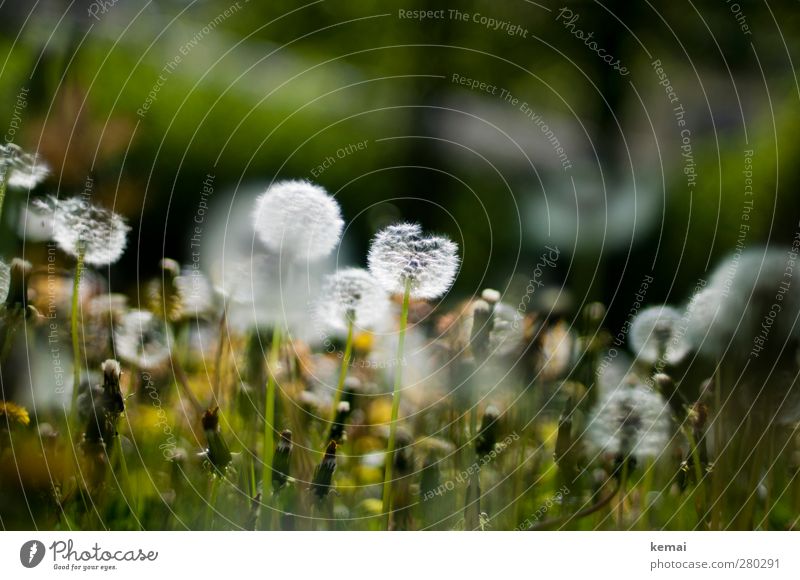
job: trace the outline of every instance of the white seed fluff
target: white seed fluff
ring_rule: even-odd
[[[4,181],[8,187],[22,189],[33,189],[49,175],[49,167],[36,155],[26,153],[17,145],[10,143],[5,145],[0,145],[0,181]]]
[[[428,299],[437,298],[449,290],[455,278],[459,263],[456,244],[444,237],[432,236],[424,237],[420,226],[416,224],[402,223],[389,226],[377,233],[373,240],[369,251],[368,260],[369,269],[377,281],[389,292],[395,294],[403,294],[406,283],[410,282],[411,296],[415,298]]]
[[[682,315],[675,309],[668,306],[655,306],[646,308],[639,312],[632,321],[629,334],[629,341],[632,351],[638,359],[648,364],[654,364],[662,359],[667,360],[671,359],[670,352],[676,345],[676,338]]]
[[[124,315],[121,321],[114,329],[115,346],[116,354],[124,361],[141,369],[150,370],[157,368],[164,364],[170,358],[170,344],[169,331],[164,321],[158,318],[152,312],[140,310],[132,310]]]
[[[352,319],[355,327],[364,330],[371,329],[382,321],[388,313],[390,306],[389,298],[386,292],[369,272],[360,268],[347,268],[326,276],[324,280],[320,300],[317,306],[318,320],[325,326],[338,332],[347,331],[348,320]]]
[[[660,394],[641,385],[630,386],[622,386],[604,396],[598,403],[587,428],[587,435],[590,446],[597,452],[639,458],[656,458],[665,451],[670,438],[670,413],[666,403]]]
[[[183,313],[193,316],[202,316],[213,313],[215,308],[213,287],[210,281],[201,270],[191,267],[187,267],[182,270],[181,274],[174,278],[174,284],[180,300],[181,309]]]
[[[257,198],[253,215],[253,224],[257,236],[268,249],[296,260],[314,261],[327,255],[334,249],[340,238],[344,224],[339,205],[323,188],[307,181],[292,180],[278,182],[271,186]]]
[[[127,236],[130,229],[121,216],[107,209],[93,205],[78,197],[60,199],[50,196],[47,200],[38,202],[39,207],[49,208],[53,213],[53,238],[61,250],[74,257],[78,256],[82,246],[84,253],[84,262],[97,266],[112,264],[120,258],[126,246]]]

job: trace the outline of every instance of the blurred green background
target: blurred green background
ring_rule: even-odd
[[[800,61],[800,12],[796,1],[738,3],[738,13],[726,2],[467,2],[456,3],[466,20],[453,17],[446,3],[413,1],[232,2],[227,0],[199,1],[5,2],[0,9],[0,97],[5,104],[0,129],[15,126],[13,140],[29,150],[38,150],[55,170],[40,192],[67,195],[81,191],[91,175],[97,197],[130,219],[136,238],[115,271],[113,284],[123,290],[156,273],[161,256],[191,260],[190,240],[207,176],[214,175],[208,218],[226,222],[232,202],[278,178],[307,178],[322,184],[339,199],[348,222],[343,261],[360,264],[375,228],[398,219],[415,220],[458,241],[465,255],[455,294],[470,295],[487,286],[525,285],[546,243],[564,250],[557,269],[546,273],[553,284],[567,283],[578,303],[596,297],[610,304],[612,319],[624,316],[644,274],[657,276],[647,301],[681,301],[718,258],[734,249],[743,221],[745,150],[753,150],[754,201],[744,245],[788,243],[798,228],[800,96],[794,62]],[[687,186],[681,136],[672,107],[651,63],[659,58],[685,111],[697,178],[694,187]],[[576,37],[582,29],[631,72],[623,77]],[[570,160],[565,171],[548,134],[524,112],[521,102],[542,118]],[[507,91],[517,103],[452,81],[455,74]],[[399,11],[444,10],[444,17],[404,18]],[[569,28],[558,12],[563,7],[580,16]],[[231,233],[246,232],[248,224],[229,222]],[[496,31],[482,16],[502,23]],[[38,251],[29,239],[25,253]],[[9,210],[3,220],[19,219]]]

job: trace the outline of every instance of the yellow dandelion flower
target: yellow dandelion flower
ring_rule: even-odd
[[[30,418],[27,409],[11,402],[0,401],[0,425],[7,424],[18,424],[24,426],[30,425]]]

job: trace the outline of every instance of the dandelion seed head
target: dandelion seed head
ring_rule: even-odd
[[[425,237],[419,224],[400,223],[387,227],[376,234],[369,251],[368,261],[369,269],[378,282],[390,293],[400,294],[404,292],[406,283],[410,281],[411,297],[423,299],[434,299],[448,291],[454,281],[459,262],[457,252],[457,245],[445,237],[431,236]]]
[[[322,187],[306,181],[296,180],[276,182],[257,198],[253,215],[253,222],[256,234],[263,244],[270,250],[294,259],[313,261],[328,255],[336,246],[340,238],[344,224],[339,205]]]
[[[659,457],[664,451],[670,440],[670,415],[668,407],[662,396],[642,385],[621,386],[600,399],[591,417],[587,430],[588,443],[596,452],[639,459]]]
[[[32,189],[44,180],[49,174],[49,167],[37,155],[26,153],[18,146],[12,143],[0,146],[0,181],[5,180],[7,187],[22,189]]]
[[[191,268],[185,268],[182,273],[174,278],[174,283],[180,303],[181,310],[185,313],[195,316],[202,316],[210,313],[214,311],[214,294],[213,287],[210,281],[200,270]]]
[[[686,307],[687,329],[685,342],[687,347],[707,358],[718,359],[727,353],[735,357],[749,354],[753,347],[753,339],[762,332],[762,324],[768,324],[770,328],[767,336],[771,347],[767,350],[777,355],[786,343],[800,339],[800,324],[794,324],[800,310],[800,288],[793,283],[788,284],[785,275],[794,260],[789,249],[754,249],[734,253],[719,263],[710,277],[706,287],[693,296]],[[772,308],[775,303],[780,302],[780,310]],[[767,356],[766,350],[760,355]]]
[[[324,326],[339,332],[347,331],[348,320],[352,319],[355,327],[361,329],[370,329],[381,322],[389,312],[390,302],[386,292],[369,272],[360,268],[346,268],[324,277],[321,298],[317,306],[318,319]]]
[[[629,334],[629,342],[632,350],[638,359],[648,364],[654,364],[662,359],[670,361],[677,357],[677,352],[672,352],[676,344],[676,338],[682,315],[675,309],[668,306],[655,306],[641,310],[632,321]]]
[[[83,246],[84,262],[97,266],[112,264],[120,258],[125,249],[129,227],[121,216],[109,210],[89,203],[79,197],[61,199],[51,196],[44,201],[39,202],[39,208],[49,208],[53,213],[53,238],[61,249],[66,253],[77,258]]]
[[[156,369],[166,363],[170,356],[170,340],[169,331],[164,321],[158,318],[152,312],[141,310],[132,310],[126,313],[114,330],[116,353],[124,361],[141,369],[148,370]]]

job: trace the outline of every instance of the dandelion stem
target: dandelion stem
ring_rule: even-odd
[[[342,365],[338,381],[337,388],[334,399],[330,422],[334,424],[339,404],[343,393],[344,385],[349,367],[352,353],[354,328],[354,322],[353,317],[348,316],[348,327],[346,343],[343,358]]]
[[[266,494],[271,485],[272,466],[274,454],[274,426],[275,404],[275,389],[276,385],[275,374],[279,359],[281,335],[280,325],[276,323],[273,332],[267,368],[268,376],[266,390],[264,436],[264,460],[262,478],[262,493]]]
[[[216,475],[213,475],[211,479],[211,486],[209,500],[207,504],[206,518],[206,529],[211,529],[213,526],[214,514],[218,491],[219,479]]]
[[[404,346],[410,299],[411,279],[406,279],[405,284],[400,323],[397,353],[395,364],[395,375],[391,415],[387,453],[385,461],[385,472],[383,488],[383,511],[386,515],[386,527],[389,528],[391,520],[391,511],[392,505],[391,488],[393,473],[393,461],[400,402],[400,390],[402,383],[402,362],[404,354]]]
[[[713,468],[711,514],[711,530],[719,530],[721,522],[722,503],[721,498],[722,492],[721,488],[723,481],[722,475],[723,469],[722,415],[721,390],[721,365],[718,365],[714,373],[714,402],[715,406],[714,429],[714,439],[715,455]]]
[[[622,530],[624,521],[624,505],[626,497],[626,488],[629,468],[628,467],[628,458],[624,457],[621,469],[621,473],[619,487],[620,494],[619,495],[617,505],[617,524],[618,530]]]
[[[212,396],[215,403],[219,405],[221,402],[222,362],[226,341],[231,339],[226,333],[227,325],[227,303],[223,308],[222,313],[220,317],[218,343],[217,348],[215,364],[213,393]]]
[[[562,517],[544,521],[527,528],[530,531],[535,531],[544,530],[559,526],[565,526],[574,520],[588,516],[597,512],[609,504],[620,491],[622,486],[618,483],[616,487],[606,496],[593,505],[572,515]]]
[[[85,245],[79,243],[73,282],[71,312],[71,331],[73,355],[73,386],[71,408],[72,415],[76,412],[76,404],[81,375],[81,363],[78,322],[79,324],[79,302],[80,284],[84,266]]]

